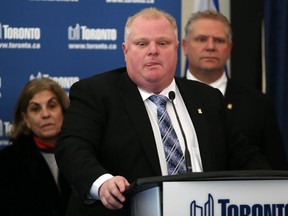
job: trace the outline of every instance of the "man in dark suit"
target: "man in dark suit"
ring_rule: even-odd
[[[249,88],[228,78],[225,73],[225,66],[230,54],[232,47],[232,31],[229,23],[225,16],[219,12],[213,11],[204,11],[193,14],[187,22],[185,29],[185,37],[182,42],[184,52],[188,59],[189,67],[185,78],[202,82],[219,89],[225,97],[229,118],[231,124],[249,138],[251,143],[260,147],[273,169],[286,169],[286,164],[285,153],[281,135],[277,122],[274,108],[270,98],[259,91],[255,89]]]
[[[191,155],[191,163],[193,172],[245,169],[269,169],[270,167],[255,146],[248,145],[247,139],[240,134],[233,131],[226,121],[226,111],[224,101],[220,91],[198,82],[174,78],[177,62],[178,39],[176,20],[170,15],[154,8],[146,8],[128,19],[125,28],[125,39],[122,46],[126,63],[126,67],[104,73],[79,81],[71,87],[70,96],[71,104],[65,116],[57,146],[56,159],[60,168],[71,184],[74,191],[71,197],[67,215],[130,215],[129,203],[124,193],[132,182],[138,178],[164,175],[168,174],[161,133],[157,121],[158,108],[151,100],[153,96],[164,98],[167,103],[167,110],[183,153],[185,149],[184,140],[171,103],[174,103],[187,138],[187,145]],[[173,91],[176,96],[174,100],[170,99],[168,94]]]

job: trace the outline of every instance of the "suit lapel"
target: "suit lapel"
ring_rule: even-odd
[[[131,81],[126,72],[123,76],[123,82],[119,83],[120,91],[120,96],[127,110],[127,112],[133,126],[145,153],[155,172],[155,175],[161,175],[161,170],[155,141],[154,136],[149,118],[144,104],[141,96],[135,84]]]
[[[243,91],[241,86],[234,82],[230,79],[228,79],[227,86],[225,94],[225,99],[227,107],[227,111],[230,122],[230,124],[232,120],[235,112],[238,112],[239,108],[240,109],[243,104],[240,102],[242,102],[241,98],[243,97]]]
[[[197,88],[193,85],[193,81],[182,79],[184,80],[177,80],[176,78],[176,82],[190,116],[195,129],[198,141],[200,152],[203,167],[204,171],[211,169],[212,165],[211,157],[212,157],[210,149],[211,141],[211,137],[205,133],[211,129],[208,126],[206,115],[207,108],[200,97],[203,97],[203,92],[198,92]],[[205,155],[205,157],[202,156]]]

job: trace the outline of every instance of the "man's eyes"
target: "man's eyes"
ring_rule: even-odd
[[[202,42],[206,42],[208,38],[204,37],[199,37],[195,39],[197,40],[195,41]]]
[[[147,45],[147,42],[139,42],[135,44],[139,46],[142,47],[143,47]]]
[[[168,41],[159,41],[158,40],[157,45],[162,46],[166,46],[170,44],[170,42]],[[149,44],[149,42],[137,42],[136,45],[142,47],[148,46]]]
[[[227,40],[223,38],[213,38],[213,42],[218,44],[222,44],[227,42]],[[207,37],[198,37],[194,39],[198,42],[204,43],[202,42],[206,42],[210,39]]]
[[[221,38],[215,38],[214,41],[216,43],[223,44],[221,43],[226,43],[226,40]]]

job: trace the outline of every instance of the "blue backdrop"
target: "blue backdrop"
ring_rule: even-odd
[[[180,34],[181,1],[169,0],[1,0],[0,5],[0,106],[0,149],[8,144],[8,134],[11,128],[14,108],[16,101],[21,90],[28,81],[36,77],[45,76],[55,79],[68,93],[71,85],[80,79],[115,68],[121,67],[125,65],[121,47],[124,36],[124,27],[127,17],[146,7],[156,7],[170,13],[176,18]],[[179,50],[179,63],[177,67],[177,74],[180,74],[180,48]]]

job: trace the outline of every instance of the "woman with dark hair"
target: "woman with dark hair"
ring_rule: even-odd
[[[26,84],[20,95],[16,104],[12,130],[10,134],[11,145],[0,151],[0,215],[5,216],[5,215],[54,216],[64,216],[69,195],[71,190],[69,185],[59,172],[54,156],[54,150],[58,134],[61,128],[65,112],[69,105],[69,100],[65,91],[54,81],[48,78],[41,78],[32,80]]]

